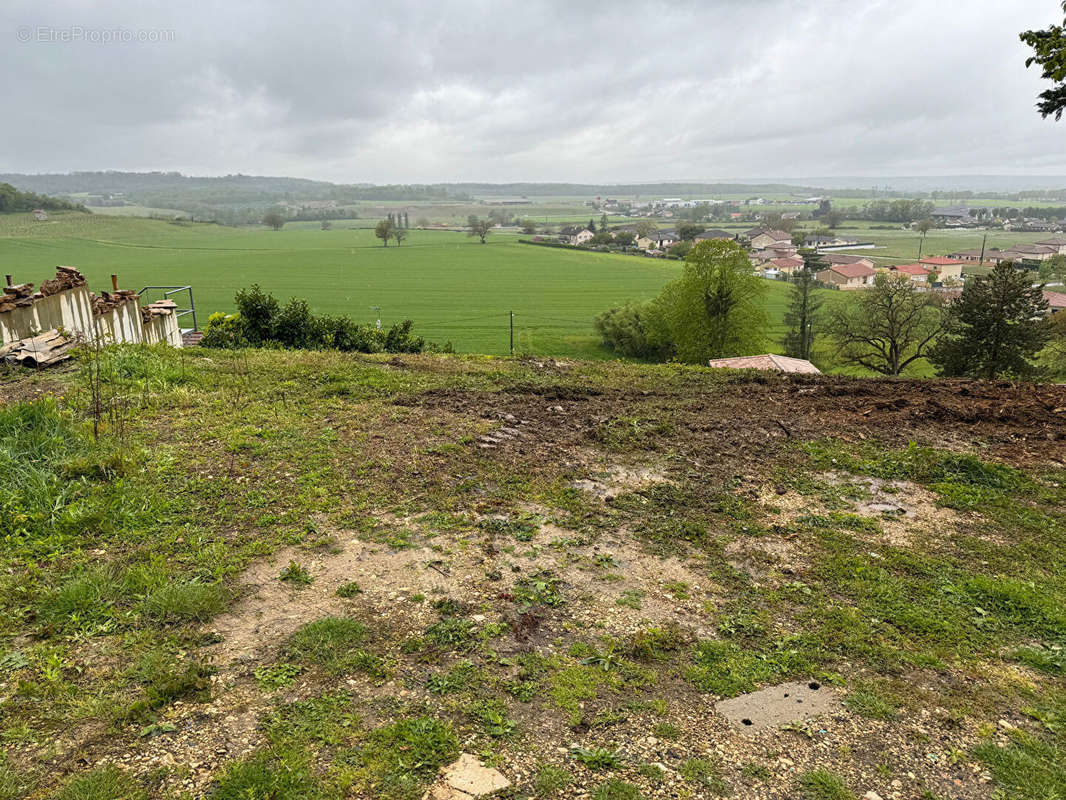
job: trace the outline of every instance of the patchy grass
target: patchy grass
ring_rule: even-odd
[[[826,769],[816,769],[804,773],[800,776],[797,782],[800,795],[805,800],[853,800],[854,796],[849,790],[844,780],[838,775]]]

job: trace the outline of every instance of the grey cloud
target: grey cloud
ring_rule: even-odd
[[[0,170],[59,171],[74,169],[175,169],[200,174],[242,172],[378,182],[476,180],[615,181],[855,174],[1066,173],[1065,127],[1040,119],[1032,106],[1041,81],[1024,67],[1025,50],[1016,33],[1052,22],[1060,12],[1051,0],[975,1],[963,6],[919,0],[848,2],[834,0],[588,3],[463,0],[297,4],[274,2],[53,2],[9,2],[0,11],[0,74],[5,74],[5,109],[12,121],[0,130]],[[175,41],[156,43],[16,42],[21,26],[70,27],[173,30]]]

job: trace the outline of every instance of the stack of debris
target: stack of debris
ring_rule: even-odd
[[[139,298],[138,294],[131,290],[118,290],[113,292],[103,292],[101,296],[90,294],[90,300],[94,315],[98,316],[104,314],[113,309],[121,306],[131,300],[135,300]]]
[[[76,343],[72,337],[62,334],[57,330],[53,329],[37,337],[25,339],[0,347],[0,360],[18,364],[29,367],[46,367],[70,358],[70,350]]]
[[[4,289],[4,294],[0,295],[0,313],[12,311],[16,308],[32,306],[34,300],[33,283],[20,284],[22,285],[9,286]]]
[[[177,303],[169,299],[164,299],[152,303],[146,306],[141,308],[142,322],[145,324],[149,323],[154,316],[163,316],[174,313],[177,308]]]
[[[62,291],[86,285],[87,281],[77,268],[67,266],[56,266],[56,277],[41,284],[39,294],[45,297],[55,295]]]

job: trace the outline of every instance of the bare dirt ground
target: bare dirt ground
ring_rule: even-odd
[[[999,383],[768,377],[747,378],[709,393],[512,384],[494,392],[435,389],[388,398],[396,412],[459,430],[482,430],[457,454],[410,466],[423,495],[476,479],[476,500],[446,510],[463,523],[446,529],[383,507],[365,512],[385,526],[403,531],[410,546],[395,547],[342,525],[324,506],[316,516],[329,547],[286,547],[251,565],[238,579],[238,600],[202,629],[216,640],[201,651],[216,667],[209,704],[176,703],[162,714],[177,730],[154,739],[126,735],[84,754],[88,763],[118,763],[139,774],[171,766],[166,790],[206,797],[223,764],[246,756],[265,743],[259,720],[272,707],[341,688],[352,692],[367,720],[374,720],[383,698],[436,708],[441,701],[426,689],[426,678],[472,656],[445,652],[419,663],[400,650],[440,618],[433,601],[454,599],[483,639],[499,681],[518,679],[520,655],[563,658],[575,642],[622,641],[649,628],[677,630],[685,643],[718,638],[716,610],[732,602],[723,569],[744,573],[759,590],[776,591],[810,574],[811,547],[793,528],[796,520],[828,511],[822,497],[775,485],[773,468],[794,458],[789,444],[828,437],[845,442],[901,447],[912,441],[1033,469],[1066,464],[1066,387]],[[819,687],[818,714],[744,728],[715,709],[719,698],[697,690],[680,670],[655,669],[652,683],[626,697],[591,694],[576,701],[577,724],[541,687],[533,700],[510,707],[520,734],[495,743],[500,769],[515,785],[528,787],[538,767],[548,762],[567,764],[572,747],[612,746],[627,764],[659,765],[663,777],[640,784],[647,798],[704,798],[720,794],[684,778],[681,765],[693,758],[719,763],[735,798],[794,798],[796,776],[814,768],[832,769],[860,795],[870,790],[889,800],[923,797],[923,790],[958,800],[994,797],[989,773],[967,753],[979,736],[982,721],[959,716],[938,701],[957,684],[985,677],[930,666],[899,677],[912,687],[921,709],[889,720],[863,717],[842,706],[849,681],[865,677],[860,671]],[[875,546],[919,547],[973,521],[961,512],[939,506],[935,494],[916,484],[823,471],[811,477],[847,495],[833,508],[877,523],[855,534]],[[302,673],[290,686],[267,692],[256,683],[255,668],[280,660],[284,644],[301,626],[329,615],[384,621],[378,644],[393,668],[387,681]],[[724,527],[715,531],[721,551],[683,547],[657,553],[633,522],[641,496],[682,486],[729,487],[766,535],[743,537]],[[537,500],[507,498],[491,479],[504,473],[524,475],[578,493],[581,512]],[[401,420],[374,429],[375,447],[396,456],[437,439]],[[564,602],[524,607],[517,600],[524,586],[549,574]],[[551,796],[584,799],[601,776],[580,770],[575,783]],[[300,588],[279,579],[290,560],[305,567],[312,580]],[[521,538],[494,532],[487,520],[530,520]],[[1032,686],[1032,675],[1019,666],[996,680]],[[396,358],[388,367],[415,370],[433,362]],[[336,590],[354,581],[361,593],[344,599]],[[543,370],[566,376],[567,364],[546,363]],[[1022,721],[1008,713],[997,736]],[[0,383],[0,398],[24,396]],[[490,747],[472,735],[463,745]],[[664,722],[683,733],[664,736]]]

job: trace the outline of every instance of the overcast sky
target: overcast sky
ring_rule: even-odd
[[[316,2],[3,0],[0,10],[0,62],[4,124],[0,126],[0,171],[34,172],[107,169],[288,175],[344,182],[529,181],[609,182],[849,175],[1066,174],[1066,123],[1040,119],[1033,106],[1042,84],[1036,67],[1027,70],[1018,32],[1062,20],[1058,0],[790,0],[706,0],[702,2],[386,0],[382,2]],[[122,36],[146,41],[105,41]]]

